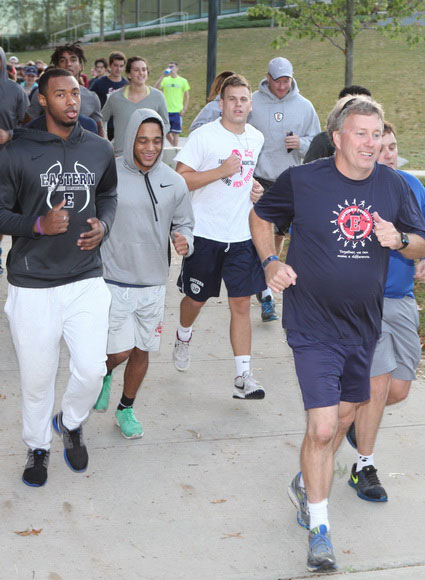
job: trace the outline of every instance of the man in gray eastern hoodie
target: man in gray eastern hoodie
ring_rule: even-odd
[[[276,180],[280,174],[290,166],[300,165],[314,136],[320,132],[320,121],[311,102],[301,95],[294,77],[292,63],[288,60],[279,56],[269,62],[266,77],[260,83],[259,88],[252,96],[252,111],[247,121],[263,133],[265,141],[258,160],[254,177],[267,190]],[[265,322],[277,319],[271,292],[268,287],[262,294],[256,295],[262,306],[262,320]],[[285,232],[275,227],[275,244],[277,256],[280,252]]]
[[[180,255],[189,257],[193,252],[193,236],[194,218],[188,190],[185,180],[162,161],[165,134],[163,121],[159,114],[150,109],[138,109],[131,116],[125,135],[123,156],[117,159],[118,187],[118,204],[114,226],[101,249],[104,268],[104,277],[112,296],[109,324],[107,371],[102,390],[94,409],[104,413],[108,408],[113,368],[127,360],[124,376],[124,385],[122,397],[115,414],[116,423],[125,439],[142,438],[143,428],[133,413],[133,404],[138,390],[147,372],[150,351],[159,350],[164,309],[165,289],[169,267],[169,239],[170,233],[176,252]]]

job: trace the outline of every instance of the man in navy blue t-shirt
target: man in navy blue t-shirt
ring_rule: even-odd
[[[419,207],[405,180],[393,170],[376,162],[382,144],[383,114],[380,105],[365,97],[346,97],[338,102],[328,118],[328,134],[336,149],[335,156],[286,170],[256,204],[250,216],[252,235],[265,271],[268,285],[275,292],[285,289],[283,322],[291,348],[307,414],[307,428],[301,451],[301,471],[293,480],[287,491],[298,509],[298,523],[310,529],[307,568],[313,572],[335,568],[335,557],[330,539],[327,506],[333,471],[333,457],[360,403],[369,400],[369,376],[372,356],[381,331],[382,303],[390,249],[397,250],[407,259],[425,256],[425,222]],[[293,223],[286,264],[281,263],[274,254],[272,223],[283,226]]]
[[[127,79],[122,76],[126,62],[125,54],[119,51],[116,51],[109,54],[109,66],[110,70],[109,74],[101,77],[94,82],[90,89],[98,95],[102,107],[103,107],[109,95],[113,92],[128,84]],[[114,135],[113,119],[109,119],[107,127],[107,133],[109,141],[113,139]]]

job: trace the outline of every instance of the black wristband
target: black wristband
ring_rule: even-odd
[[[272,255],[268,257],[262,262],[263,270],[270,262],[275,261],[279,261],[279,257],[276,255]]]

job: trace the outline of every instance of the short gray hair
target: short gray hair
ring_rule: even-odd
[[[383,129],[384,119],[384,112],[382,106],[372,99],[365,96],[358,96],[348,95],[338,101],[329,115],[327,122],[327,130],[330,141],[334,146],[333,135],[334,131],[341,131],[347,118],[351,115],[355,114],[368,116],[375,115],[380,119]]]

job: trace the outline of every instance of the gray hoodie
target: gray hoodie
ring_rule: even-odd
[[[5,54],[0,46],[0,61],[1,65],[0,72],[0,129],[11,131],[21,124],[23,120],[29,104],[27,96],[23,88],[13,81],[8,79],[7,66],[7,62]]]
[[[222,113],[219,104],[220,97],[221,96],[217,95],[214,100],[207,103],[201,110],[192,122],[189,130],[190,134],[191,132],[205,124],[213,121],[220,117]]]
[[[252,102],[252,111],[247,121],[263,133],[265,141],[257,163],[255,175],[274,182],[280,174],[290,166],[300,165],[314,136],[321,131],[319,119],[311,102],[300,95],[295,79],[293,79],[291,91],[281,99],[275,96],[269,89],[267,79],[262,79],[258,89],[253,95]],[[300,137],[300,148],[288,153],[284,142],[287,133],[291,132]]]
[[[123,156],[117,159],[118,187],[118,205],[113,227],[108,238],[102,245],[101,250],[104,268],[104,278],[113,282],[132,285],[164,285],[168,277],[168,248],[170,232],[173,239],[175,231],[186,236],[189,247],[188,257],[193,253],[193,233],[194,220],[189,193],[184,179],[173,170],[162,162],[163,150],[150,170],[144,174],[134,162],[134,144],[138,129],[145,119],[153,117],[161,122],[165,141],[164,123],[159,114],[150,109],[138,109],[131,116],[125,135]]]

